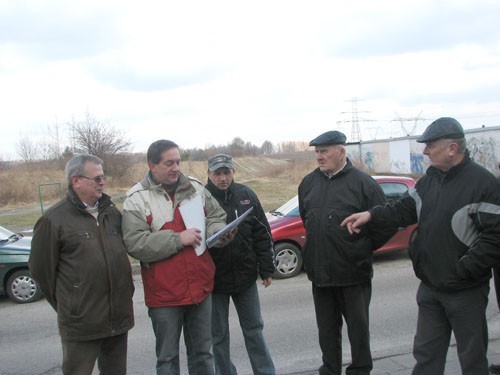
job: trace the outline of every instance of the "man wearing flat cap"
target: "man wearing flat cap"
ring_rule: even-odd
[[[456,340],[458,354],[463,374],[488,374],[487,348],[488,338],[486,315],[491,267],[500,263],[500,252],[498,248],[500,241],[500,183],[489,171],[471,160],[467,149],[464,132],[459,122],[455,118],[443,117],[432,122],[416,142],[425,143],[423,154],[430,158],[431,165],[413,189],[399,200],[389,205],[375,207],[365,212],[352,215],[342,222],[355,237],[364,223],[369,223],[406,226],[419,222],[418,236],[410,246],[409,252],[415,273],[421,282],[417,293],[418,314],[417,329],[414,341],[413,353],[416,360],[412,375],[424,375],[443,374],[452,331]]]
[[[275,375],[274,365],[263,335],[263,319],[261,313],[258,290],[256,282],[259,275],[265,288],[271,285],[274,270],[273,255],[273,245],[268,222],[257,195],[247,186],[235,182],[232,156],[225,154],[218,154],[208,159],[208,182],[206,188],[226,212],[228,221],[232,221],[249,209],[253,209],[252,213],[239,224],[236,235],[229,244],[223,247],[209,249],[216,266],[214,289],[212,295],[212,333],[215,375],[236,375],[237,371],[231,360],[230,352],[229,311],[231,299],[237,312],[253,374],[258,375]]]
[[[369,327],[369,306],[371,298],[373,269],[373,252],[390,238],[394,231],[377,232],[373,225],[355,237],[351,237],[345,228],[341,228],[340,224],[344,218],[355,212],[385,203],[385,196],[381,188],[372,177],[355,168],[347,157],[345,148],[346,136],[338,131],[329,131],[318,136],[310,142],[310,146],[314,146],[318,168],[305,176],[298,188],[300,214],[306,230],[306,241],[303,251],[304,265],[311,283],[323,363],[318,371],[322,375],[341,374],[342,364],[342,319],[346,321],[351,348],[352,361],[347,370],[347,374],[369,374],[372,368]]]

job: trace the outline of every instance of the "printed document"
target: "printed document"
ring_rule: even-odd
[[[224,227],[216,233],[209,238],[207,239],[206,244],[208,248],[209,248],[213,247],[216,242],[217,242],[219,238],[230,231],[238,225],[252,212],[253,208],[253,206],[252,206],[240,216],[238,217],[233,221],[229,223]]]
[[[201,232],[202,239],[200,245],[195,248],[196,254],[199,256],[203,254],[206,249],[206,220],[203,206],[201,196],[200,194],[196,194],[194,197],[188,200],[183,200],[179,208],[181,214],[184,222],[187,229],[198,228]]]

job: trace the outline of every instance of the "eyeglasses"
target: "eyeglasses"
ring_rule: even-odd
[[[83,175],[79,175],[78,178],[83,178],[87,179],[92,180],[96,183],[100,183],[101,181],[105,182],[107,177],[108,176],[103,175],[99,175],[91,178]]]

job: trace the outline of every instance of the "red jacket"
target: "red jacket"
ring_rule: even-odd
[[[208,250],[198,257],[193,247],[181,245],[180,234],[186,227],[179,208],[199,195],[202,202],[201,215],[205,215],[206,234],[207,238],[225,226],[226,214],[212,195],[195,179],[189,178],[181,174],[177,188],[172,199],[160,184],[155,184],[149,174],[143,180],[129,190],[123,208],[123,236],[129,255],[141,261],[141,270],[144,286],[145,302],[148,307],[177,306],[196,304],[201,302],[213,291],[215,267]]]
[[[197,304],[204,300],[213,290],[214,282],[215,266],[208,251],[205,251],[201,256],[197,256],[193,247],[184,247],[180,252],[169,258],[153,263],[146,264],[141,267],[141,272],[144,286],[145,298],[145,302],[148,307],[175,306]],[[175,232],[181,232],[186,229],[178,208],[174,210],[174,220],[165,224],[162,230],[172,230]]]

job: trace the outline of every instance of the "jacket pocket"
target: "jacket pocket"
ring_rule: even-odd
[[[80,283],[78,282],[74,282],[71,284],[71,288],[70,293],[71,293],[70,302],[70,314],[73,316],[77,316],[80,314],[81,298],[81,292]]]

